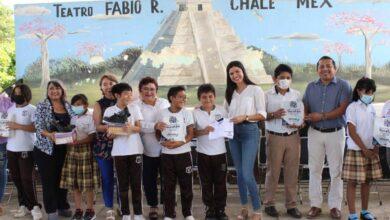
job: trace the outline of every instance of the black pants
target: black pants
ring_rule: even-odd
[[[18,198],[19,206],[26,206],[31,211],[34,206],[39,206],[35,192],[34,187],[33,177],[32,175],[34,167],[34,162],[33,158],[32,151],[26,152],[15,152],[7,151],[8,164],[10,171],[11,178],[17,189]]]
[[[54,213],[58,210],[65,210],[70,208],[69,204],[67,200],[67,190],[59,188],[60,181],[62,168],[65,160],[66,154],[66,146],[54,146],[53,153],[51,156],[43,152],[36,148],[34,148],[34,158],[38,166],[38,168],[41,178],[43,194],[43,198],[45,210],[47,214]]]
[[[141,187],[142,169],[142,157],[141,153],[136,155],[122,156],[114,156],[114,163],[116,171],[119,190],[119,198],[122,215],[130,215],[129,202],[129,197],[128,193],[130,184],[131,189],[133,209],[135,215],[142,215],[142,191]]]
[[[186,153],[173,155],[165,154],[161,154],[161,161],[163,180],[163,186],[164,198],[163,202],[164,206],[164,213],[165,217],[174,218],[176,217],[175,211],[176,187],[177,180],[179,183],[182,209],[182,213],[184,217],[192,215],[191,210],[193,197],[192,186],[192,162],[191,153],[190,152]]]
[[[198,153],[198,169],[201,182],[202,196],[202,200],[205,205],[211,209],[216,210],[224,210],[226,205],[227,193],[226,183],[227,165],[226,154],[222,154],[210,156],[202,153]]]
[[[158,205],[158,182],[157,184],[158,177],[159,172],[160,174],[160,179],[161,177],[161,169],[160,164],[161,158],[159,157],[151,157],[144,155],[143,156],[143,186],[147,203],[149,206],[153,207],[157,207]],[[163,198],[162,195],[162,190],[160,190],[160,196],[161,202]]]

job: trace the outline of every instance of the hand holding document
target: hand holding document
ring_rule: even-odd
[[[374,132],[373,137],[374,137],[373,144],[375,145],[379,144],[378,145],[390,148],[390,118],[382,118],[376,117],[378,118],[375,118],[374,128]]]
[[[234,133],[234,129],[233,122],[232,122],[228,119],[222,118],[224,119],[220,120],[214,122],[209,125],[214,128],[214,131],[210,132],[209,135],[209,140],[212,140],[220,138],[226,138],[233,139]]]

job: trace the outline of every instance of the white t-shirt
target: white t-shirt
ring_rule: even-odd
[[[163,122],[167,124],[173,124],[168,121],[176,121],[177,126],[183,131],[186,137],[187,134],[187,126],[193,125],[194,123],[192,113],[187,110],[183,108],[183,109],[176,113],[172,113],[168,108],[161,110],[157,120],[159,122]],[[191,142],[189,142],[177,148],[171,149],[169,149],[165,147],[162,148],[162,153],[165,154],[180,154],[188,152],[192,151],[191,150]],[[169,119],[173,118],[176,120],[171,120]]]
[[[282,105],[283,102],[290,101],[301,101],[300,93],[299,92],[295,90],[290,88],[288,92],[287,92],[283,95],[277,92],[275,87],[273,87],[265,93],[266,109],[267,112],[274,112],[280,109]],[[268,130],[279,133],[291,133],[297,130],[296,128],[291,128],[286,126],[282,124],[283,119],[271,119],[273,120],[269,120],[265,121],[265,126],[267,131]]]
[[[161,98],[157,98],[156,102],[154,106],[146,104],[142,100],[138,100],[136,103],[139,107],[144,118],[141,122],[141,133],[140,133],[144,148],[144,155],[151,157],[159,157],[161,153],[162,147],[155,135],[155,131],[154,127],[157,121],[157,117],[160,111],[170,106],[168,100]]]
[[[9,136],[6,149],[13,152],[17,152],[32,151],[33,149],[33,144],[35,140],[35,132],[29,132],[21,130],[11,130],[10,133],[10,138]],[[8,115],[8,120],[22,125],[30,125],[34,123],[35,119],[34,115],[35,113],[36,107],[30,104],[23,107],[17,107],[15,105],[8,109],[7,113]]]
[[[195,129],[200,130],[204,129],[212,123],[222,118],[226,118],[227,114],[224,108],[220,106],[216,106],[210,113],[209,115],[207,111],[200,110],[200,108],[194,109],[193,113]],[[213,140],[209,140],[208,135],[204,135],[197,137],[197,146],[196,148],[197,152],[202,153],[208,155],[217,155],[221,154],[226,153],[225,141],[224,138],[221,138]]]
[[[111,154],[113,156],[123,156],[141,154],[143,153],[143,147],[141,139],[139,133],[132,133],[131,135],[125,136],[120,135],[114,138],[113,143],[113,148]],[[127,120],[130,124],[134,126],[136,121],[143,120],[141,112],[138,106],[134,104],[129,104],[127,107],[129,111],[130,115]],[[119,108],[115,105],[106,109],[104,113],[104,117],[109,117],[123,110]]]
[[[232,99],[229,106],[225,100],[224,106],[228,113],[228,117],[230,118],[241,115],[249,115],[260,114],[266,117],[266,112],[264,92],[259,86],[253,85],[248,85],[240,94],[235,91],[233,92]]]
[[[382,117],[386,117],[386,118],[390,117],[390,100],[387,100],[382,109]]]
[[[376,113],[375,109],[372,104],[367,106],[359,100],[351,103],[347,108],[346,113],[347,123],[351,123],[356,126],[356,131],[359,136],[367,149],[373,149],[374,147],[372,143],[373,141],[373,136],[374,124]],[[360,150],[359,146],[354,142],[352,138],[348,136],[347,143],[348,149],[355,150]],[[346,133],[349,135],[349,129]]]
[[[77,140],[82,140],[88,137],[88,135],[92,134],[96,132],[96,130],[92,116],[92,113],[88,111],[88,112],[83,115],[79,116],[76,116],[72,117],[71,122],[72,125],[75,125],[76,129]]]

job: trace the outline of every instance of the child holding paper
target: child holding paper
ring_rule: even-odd
[[[204,84],[199,87],[197,93],[198,100],[200,101],[201,106],[193,111],[194,123],[194,133],[197,138],[198,166],[199,175],[202,189],[202,200],[206,207],[206,219],[213,219],[224,220],[228,219],[225,210],[227,195],[226,182],[227,166],[225,140],[223,137],[216,139],[210,140],[208,136],[215,129],[210,124],[216,121],[222,120],[227,117],[227,113],[223,107],[215,105],[215,101],[216,95],[214,86],[210,84]]]
[[[83,94],[78,94],[72,97],[71,102],[73,112],[77,115],[71,119],[71,124],[75,125],[76,133],[75,139],[73,143],[68,145],[67,153],[62,173],[60,184],[60,188],[71,190],[73,190],[75,205],[75,212],[72,218],[74,220],[90,220],[97,219],[93,208],[94,196],[94,190],[99,187],[99,180],[97,164],[93,156],[92,148],[92,144],[96,130],[93,122],[92,115],[88,110],[88,98]],[[84,192],[86,196],[87,208],[83,216],[82,203],[82,193]]]
[[[191,141],[193,137],[193,118],[191,112],[185,109],[186,97],[185,88],[182,86],[176,86],[169,89],[167,97],[171,105],[170,107],[161,111],[156,126],[156,135],[158,139],[163,138],[161,143],[163,147],[161,156],[162,174],[162,181],[164,196],[163,202],[164,208],[165,220],[170,220],[176,217],[175,209],[176,203],[176,182],[179,181],[182,209],[182,214],[186,220],[193,220],[192,211],[191,212],[193,195],[192,188],[192,172]]]
[[[368,211],[368,206],[370,187],[370,182],[382,177],[382,171],[379,159],[379,150],[378,146],[373,146],[373,135],[375,115],[375,110],[372,103],[376,89],[375,81],[371,79],[363,77],[357,83],[353,93],[353,101],[348,107],[346,111],[346,115],[348,126],[348,134],[347,145],[348,147],[344,161],[342,179],[347,182],[347,200],[350,214],[348,220],[358,220],[359,216],[356,214],[355,203],[356,184],[361,184],[361,194],[362,210],[360,214],[360,219],[367,220],[376,219],[373,214]]]
[[[142,194],[141,189],[142,167],[142,161],[143,147],[140,136],[141,127],[140,122],[143,118],[140,110],[138,106],[130,103],[132,99],[132,89],[130,85],[126,83],[118,83],[112,87],[111,91],[117,100],[116,105],[107,108],[104,113],[104,118],[116,119],[116,121],[121,121],[122,115],[126,115],[126,120],[121,133],[127,133],[124,135],[118,135],[114,133],[110,133],[110,127],[108,130],[108,137],[113,138],[113,147],[111,154],[114,159],[114,163],[117,174],[117,178],[119,187],[119,194],[120,206],[123,217],[121,218],[124,220],[128,220],[132,219],[130,215],[128,190],[130,185],[132,193],[132,198],[134,214],[134,220],[143,220],[142,209]]]

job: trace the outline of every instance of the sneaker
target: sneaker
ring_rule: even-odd
[[[39,206],[34,206],[32,210],[31,211],[31,215],[32,213],[33,220],[38,220],[42,219],[43,215],[42,216],[42,212]]]
[[[268,216],[275,217],[279,217],[279,214],[275,207],[276,206],[267,206],[269,207],[265,207],[265,212]]]
[[[69,209],[61,209],[57,210],[59,216],[60,216],[68,218],[72,217],[72,211]]]
[[[96,217],[95,213],[93,209],[87,209],[83,217],[83,220],[95,220],[96,218]]]
[[[217,212],[216,210],[215,216],[217,220],[228,220],[228,216],[226,214],[224,210],[218,210]]]
[[[26,206],[23,205],[19,207],[19,208],[14,215],[15,218],[19,218],[24,217],[30,213]]]
[[[108,210],[106,213],[106,220],[115,220],[115,214],[114,210]]]
[[[58,220],[59,218],[58,217],[58,213],[56,212],[54,213],[52,213],[48,214],[48,220]]]
[[[195,220],[193,216],[191,215],[186,217],[185,216],[185,220]]]
[[[134,215],[134,220],[145,220],[144,216],[142,214],[140,215]]]
[[[206,208],[205,220],[215,220],[216,218],[215,214],[215,210],[213,208],[207,207]]]
[[[73,220],[83,220],[83,211],[80,209],[76,209],[76,210],[72,218],[70,219]]]
[[[123,215],[122,218],[122,220],[131,220],[131,215]]]
[[[377,219],[372,213],[368,212],[364,213],[365,214],[361,213],[360,215],[360,219],[365,220],[375,220]]]

